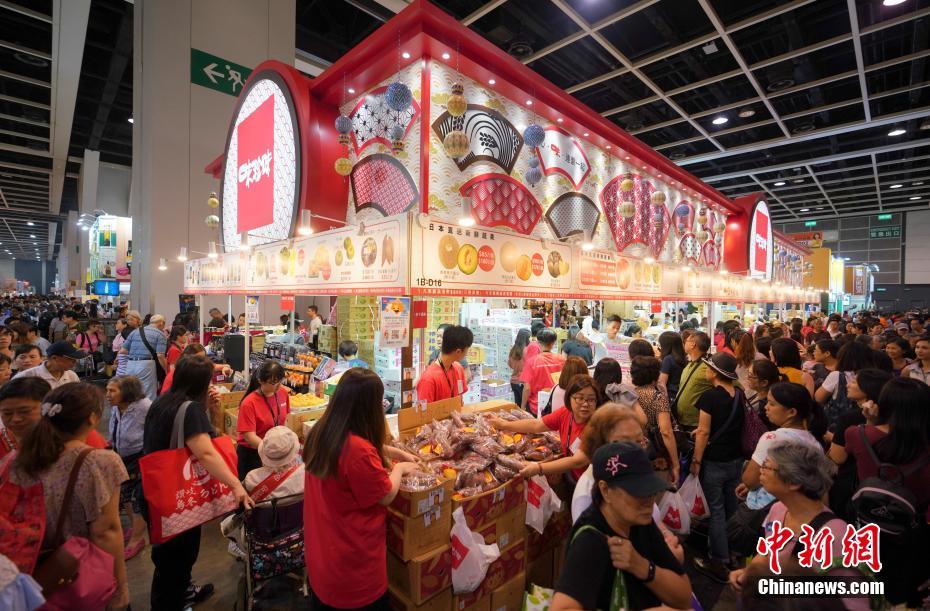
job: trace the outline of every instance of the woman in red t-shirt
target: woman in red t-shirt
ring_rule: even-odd
[[[168,348],[166,354],[166,360],[169,371],[173,370],[177,362],[181,357],[190,340],[190,333],[188,329],[181,325],[174,325],[171,329],[168,341]]]
[[[265,361],[252,378],[246,393],[240,403],[237,424],[238,437],[237,442],[238,474],[241,481],[252,470],[262,466],[257,448],[268,430],[276,426],[284,426],[289,410],[289,398],[287,390],[281,387],[285,372],[283,367],[275,361]]]
[[[342,377],[323,416],[311,430],[304,449],[305,474],[304,513],[305,555],[311,591],[310,608],[368,609],[387,609],[386,524],[386,507],[396,496],[402,477],[417,469],[415,462],[399,462],[391,469],[388,460],[392,458],[403,461],[416,460],[413,455],[382,445],[387,436],[382,404],[384,389],[380,378],[371,370],[349,369]]]
[[[585,427],[596,409],[600,392],[597,382],[586,373],[573,376],[565,392],[565,405],[540,419],[527,419],[512,421],[506,421],[499,418],[490,419],[491,423],[496,429],[528,434],[558,431],[561,441],[563,458],[544,463],[533,463],[524,468],[520,475],[526,477],[570,472],[576,481],[581,475],[590,463],[590,459],[581,451],[581,437]]]

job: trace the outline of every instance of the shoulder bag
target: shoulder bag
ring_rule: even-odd
[[[140,334],[141,341],[145,346],[152,356],[155,364],[156,374],[159,389],[160,388],[165,379],[167,374],[160,361],[154,349],[147,339],[145,332],[145,327],[140,327],[138,330]]]
[[[104,609],[115,594],[117,586],[114,574],[114,558],[85,537],[71,536],[43,558],[34,573],[35,580],[42,588],[46,603],[43,609]],[[82,464],[93,449],[87,448],[80,453],[72,467],[60,510],[53,541],[59,542]]]

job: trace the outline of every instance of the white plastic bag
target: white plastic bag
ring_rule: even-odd
[[[531,588],[524,596],[523,611],[549,611],[554,593],[554,589],[545,588],[532,584]]]
[[[686,506],[679,492],[675,491],[666,491],[658,503],[660,518],[663,524],[676,534],[685,535],[689,534],[690,530],[690,516]]]
[[[562,503],[550,486],[545,476],[534,476],[526,480],[525,494],[527,505],[525,524],[531,527],[541,534],[552,515],[561,509]]]
[[[500,551],[497,544],[486,545],[481,535],[470,530],[467,525],[463,509],[459,507],[453,514],[453,525],[451,530],[452,566],[452,579],[454,594],[464,594],[473,592],[481,585],[491,564],[500,557]]]
[[[692,474],[689,474],[680,488],[679,492],[691,516],[698,519],[709,516],[709,507],[698,477]]]

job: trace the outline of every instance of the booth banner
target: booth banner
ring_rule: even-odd
[[[344,227],[287,242],[256,248],[247,253],[228,253],[214,260],[201,259],[185,264],[185,290],[193,292],[248,292],[252,294],[275,294],[288,293],[336,295],[376,291],[387,295],[403,294],[406,285],[407,231],[408,224],[406,214],[365,225]]]
[[[380,297],[380,307],[379,348],[404,348],[410,345],[410,330],[411,301],[409,297]]]
[[[540,240],[481,228],[466,228],[434,219],[428,219],[423,226],[415,226],[411,258],[411,293],[422,295],[464,295],[484,297],[514,296],[550,298],[557,291],[567,292],[572,286],[572,248],[567,245],[549,242],[544,245]]]
[[[622,256],[614,252],[604,251],[581,251],[579,262],[578,287],[581,292],[595,291],[608,293],[636,295],[659,295],[662,291],[663,267],[657,263],[647,263],[643,261]]]
[[[246,321],[250,324],[257,325],[261,323],[259,309],[259,296],[255,295],[248,295],[246,298]]]

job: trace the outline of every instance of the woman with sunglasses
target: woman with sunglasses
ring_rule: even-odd
[[[258,448],[267,431],[276,426],[284,425],[290,409],[289,396],[287,390],[281,386],[285,375],[283,367],[275,361],[265,361],[252,378],[247,391],[240,403],[237,424],[237,451],[239,480],[243,480],[249,472],[262,466]]]

